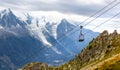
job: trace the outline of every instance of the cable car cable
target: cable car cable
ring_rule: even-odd
[[[74,28],[70,30],[69,30],[67,34],[65,35],[68,36],[70,34],[72,34],[80,29]],[[119,4],[120,4],[120,2],[118,3],[113,6],[109,8],[110,9],[106,11],[106,12],[110,10]],[[61,36],[63,37],[57,38],[61,40],[62,38],[63,40],[65,36]],[[105,13],[104,11],[103,15]],[[100,17],[102,15],[101,13]],[[96,20],[98,18],[97,16]],[[89,22],[90,23],[93,21]],[[117,0],[115,0],[115,1],[116,1]],[[111,5],[111,4],[110,3],[110,5]],[[107,5],[107,7],[108,7],[108,6]],[[95,20],[95,19],[94,18],[94,20]],[[72,31],[73,31],[73,32],[72,33]]]
[[[86,26],[93,21],[107,12],[119,4],[120,4],[120,2],[117,3],[113,6],[108,9],[96,17],[92,20],[90,21],[86,24],[83,26]]]
[[[115,5],[110,8],[103,13],[98,16],[97,16],[98,17],[89,22],[90,23],[99,17],[102,16],[102,14],[106,13],[107,11],[111,10],[113,8],[119,4],[120,4],[120,2],[116,3]],[[68,35],[72,33],[72,34],[79,30],[79,29],[76,28],[71,31],[70,31]],[[75,30],[73,33],[72,31]],[[85,26],[89,24],[86,24]],[[76,29],[76,30],[75,29]],[[71,32],[71,33],[70,32]]]
[[[117,0],[114,0],[114,1],[107,5],[106,7],[110,5]],[[57,41],[53,41],[52,43],[56,42]],[[49,48],[44,48],[47,49]],[[86,20],[88,20],[87,18]],[[76,32],[75,30],[74,32]],[[104,6],[104,8],[105,8],[105,7]],[[101,11],[102,11],[102,10],[101,9]],[[63,37],[62,36],[62,38],[63,38]],[[53,44],[53,46],[54,46],[54,45]],[[43,50],[43,49],[42,48],[42,50]],[[35,56],[36,56],[36,55],[35,54]]]
[[[111,20],[115,17],[120,14],[120,12],[118,13],[111,18],[107,20],[103,23],[100,24],[94,28],[93,29],[93,30],[105,23]],[[85,33],[85,35],[90,32],[91,31],[89,31]],[[46,49],[41,49],[44,50],[49,48],[44,48]],[[24,63],[26,61],[25,59]],[[32,56],[31,58],[33,58]],[[35,54],[35,56],[36,56],[36,55]],[[27,61],[28,61],[28,60],[27,59]]]
[[[118,0],[115,0],[111,2],[107,5],[92,15],[80,23],[79,25],[85,22],[91,18],[92,17],[96,15],[111,5]]]
[[[120,12],[118,13],[109,19],[98,25],[91,30],[93,30],[104,24],[109,21],[112,20],[112,19],[120,14]],[[90,32],[90,29],[89,31],[84,34],[86,34]]]
[[[102,23],[98,25],[92,29],[93,30],[106,23],[107,22],[108,22],[114,18],[115,17],[119,15],[120,15],[120,12],[118,13],[109,19]],[[85,33],[86,36],[86,34],[91,32],[91,30],[89,30],[89,31]]]

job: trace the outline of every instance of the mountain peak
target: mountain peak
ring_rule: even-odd
[[[12,12],[10,8],[6,9],[4,10],[9,13]]]
[[[24,26],[22,25],[26,25],[25,24],[23,21],[19,20],[17,16],[15,15],[14,14],[11,10],[12,9],[7,8],[9,9],[5,9],[0,12],[0,25],[3,27],[11,27],[19,25]]]
[[[1,11],[1,15],[2,13],[3,15],[12,13],[11,9],[9,8],[7,9],[5,9]]]
[[[108,36],[109,34],[107,30],[105,30],[99,35],[102,36]]]
[[[15,16],[10,8],[6,9],[5,9],[1,11],[0,12],[0,18],[3,18],[4,16],[9,17],[7,16],[11,17],[9,16]]]
[[[61,21],[61,22],[65,23],[69,23],[68,22],[64,17]]]
[[[114,30],[113,34],[117,35],[117,33],[118,35],[117,30]]]
[[[68,19],[66,19],[65,18],[61,20],[60,25],[62,25],[64,27],[72,24],[66,20]]]

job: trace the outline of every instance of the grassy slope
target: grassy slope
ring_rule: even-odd
[[[79,70],[120,70],[120,53],[118,54],[117,54],[114,56],[110,58],[104,60],[95,64],[91,64],[84,67]]]

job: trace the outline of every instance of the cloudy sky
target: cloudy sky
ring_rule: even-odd
[[[94,16],[90,19],[84,23],[83,24],[83,25],[90,21],[103,12],[104,14],[97,19],[91,22],[89,25],[85,26],[85,28],[93,29],[96,26],[102,23],[113,16],[120,12],[120,6],[119,2],[120,2],[119,0],[0,0],[0,10],[3,9],[9,8],[13,10],[14,11],[24,12],[28,12],[32,15],[36,16],[40,16],[53,17],[50,19],[54,19],[54,22],[56,19],[56,22],[63,18],[65,18],[69,20],[70,21],[75,21],[79,23],[90,17],[90,16],[94,14],[98,11],[105,7],[105,6],[109,5],[108,7],[96,15]],[[96,31],[100,31],[100,32],[106,29],[107,31],[108,29],[111,33],[114,29],[118,29],[116,30],[120,31],[120,19],[119,21],[120,15],[117,15],[117,16],[108,22],[104,24],[96,29],[94,30]],[[111,9],[108,12],[104,13],[105,10],[108,10],[106,9]]]

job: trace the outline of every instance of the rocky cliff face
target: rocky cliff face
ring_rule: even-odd
[[[26,65],[23,69],[24,70],[47,70],[48,69],[48,65],[44,63],[39,63],[35,62],[37,63],[31,63]]]
[[[79,69],[84,70],[88,70],[86,69],[81,69],[83,68],[87,66],[88,66],[89,69],[89,65],[91,67],[90,65],[94,65],[100,62],[101,62],[102,65],[102,61],[105,61],[109,63],[109,61],[114,60],[112,61],[117,61],[112,65],[115,67],[114,65],[116,65],[115,63],[117,62],[119,64],[118,62],[120,61],[120,58],[115,58],[117,57],[116,55],[120,54],[120,34],[118,34],[116,30],[112,33],[110,35],[106,30],[104,31],[96,38],[91,41],[87,47],[82,50],[80,54],[79,54],[72,60],[67,63],[62,65],[63,66],[55,67],[49,67],[50,70],[56,69],[55,70],[59,69],[63,70],[67,69],[68,70],[81,70]],[[23,70],[27,70],[29,69],[25,69]],[[104,64],[103,67],[105,64],[104,62]],[[111,64],[106,64],[109,65]],[[117,65],[118,66],[119,68],[119,65]],[[110,60],[107,60],[108,59]]]

